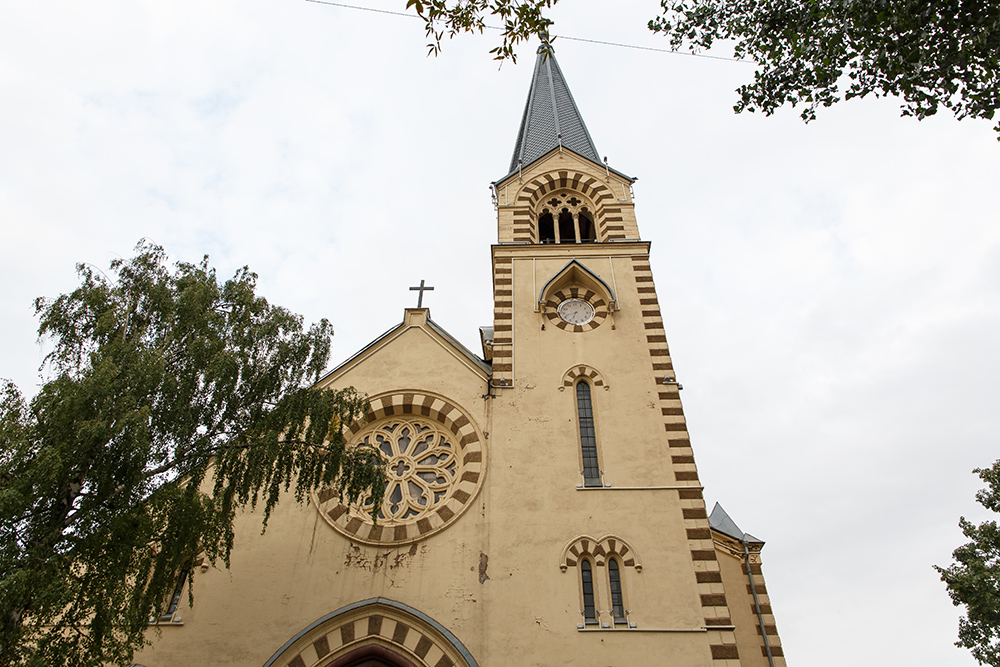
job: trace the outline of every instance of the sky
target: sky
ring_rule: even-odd
[[[968,652],[954,647],[958,615],[932,565],[944,565],[962,540],[957,518],[987,519],[972,497],[981,484],[971,470],[997,460],[1000,431],[1000,217],[996,202],[1000,147],[988,121],[956,121],[945,113],[921,122],[900,116],[896,100],[870,98],[820,110],[818,120],[805,125],[792,108],[771,116],[732,113],[736,88],[753,77],[749,64],[558,39],[559,35],[666,49],[644,26],[660,6],[654,1],[563,0],[553,12],[556,55],[598,149],[617,170],[635,176],[636,212],[643,237],[652,242],[652,267],[706,499],[721,502],[742,529],[764,539],[763,566],[785,653],[790,665],[975,665]],[[259,293],[313,321],[326,317],[334,325],[333,365],[399,322],[421,278],[436,289],[424,298],[436,321],[472,349],[479,350],[477,326],[492,324],[490,250],[497,228],[488,185],[507,171],[531,76],[535,44],[522,47],[517,65],[490,60],[497,33],[450,40],[439,57],[429,57],[420,21],[296,0],[103,0],[86,2],[6,3],[0,35],[0,374],[34,394],[45,347],[37,342],[32,300],[73,290],[79,261],[104,268],[144,239],[163,245],[174,260],[197,261],[206,253],[223,276],[246,264],[259,275]],[[404,0],[356,0],[356,4],[399,11]]]

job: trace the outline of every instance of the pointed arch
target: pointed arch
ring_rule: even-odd
[[[561,570],[565,572],[568,568],[577,566],[583,557],[592,558],[596,566],[604,566],[609,556],[617,556],[623,567],[634,567],[637,572],[642,572],[642,564],[634,547],[627,541],[615,535],[609,534],[598,539],[587,535],[582,535],[572,540],[564,547],[559,564]]]
[[[602,374],[595,368],[586,364],[578,364],[567,370],[562,379],[562,383],[558,390],[562,391],[568,387],[572,387],[578,379],[585,378],[589,380],[594,387],[601,387],[607,390],[611,389],[609,385]]]
[[[318,619],[291,638],[264,663],[263,667],[345,667],[366,659],[377,659],[395,667],[435,667],[439,665],[450,665],[454,667],[479,667],[475,658],[456,636],[431,617],[398,601],[379,597],[352,603]]]
[[[598,298],[602,299],[609,308],[617,310],[618,308],[616,295],[611,287],[601,278],[577,259],[573,259],[547,281],[543,286],[538,297],[538,306],[543,306],[558,290],[571,285],[578,285],[594,293]]]

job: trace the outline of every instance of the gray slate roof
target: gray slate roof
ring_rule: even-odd
[[[554,55],[554,51],[550,43],[544,42],[538,48],[534,72],[509,172],[517,171],[519,159],[523,169],[558,146],[561,133],[563,146],[598,164],[602,163]]]
[[[745,534],[717,501],[709,518],[710,527],[714,529],[738,540],[745,543],[754,543],[763,544],[763,540],[761,540],[746,532]]]

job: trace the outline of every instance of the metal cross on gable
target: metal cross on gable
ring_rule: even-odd
[[[433,291],[435,287],[429,286],[425,287],[425,280],[422,279],[419,286],[410,287],[409,290],[412,291],[419,291],[418,299],[417,308],[422,308],[422,303],[423,293],[426,291]]]

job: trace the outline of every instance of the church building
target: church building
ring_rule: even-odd
[[[369,502],[347,507],[332,490],[318,492],[309,504],[279,503],[263,535],[257,515],[240,516],[230,569],[199,568],[194,607],[178,604],[159,624],[152,646],[135,659],[143,667],[433,667],[582,666],[783,667],[785,663],[761,568],[762,541],[742,531],[720,506],[707,513],[650,267],[650,244],[642,239],[634,211],[633,179],[601,159],[549,44],[540,45],[514,152],[505,174],[493,183],[498,239],[492,247],[494,322],[480,329],[482,350],[470,351],[433,320],[427,307],[406,308],[402,322],[326,374],[319,387],[354,387],[368,394],[372,408],[365,423],[352,425],[352,442],[377,447],[389,462],[389,484],[375,525]]]

